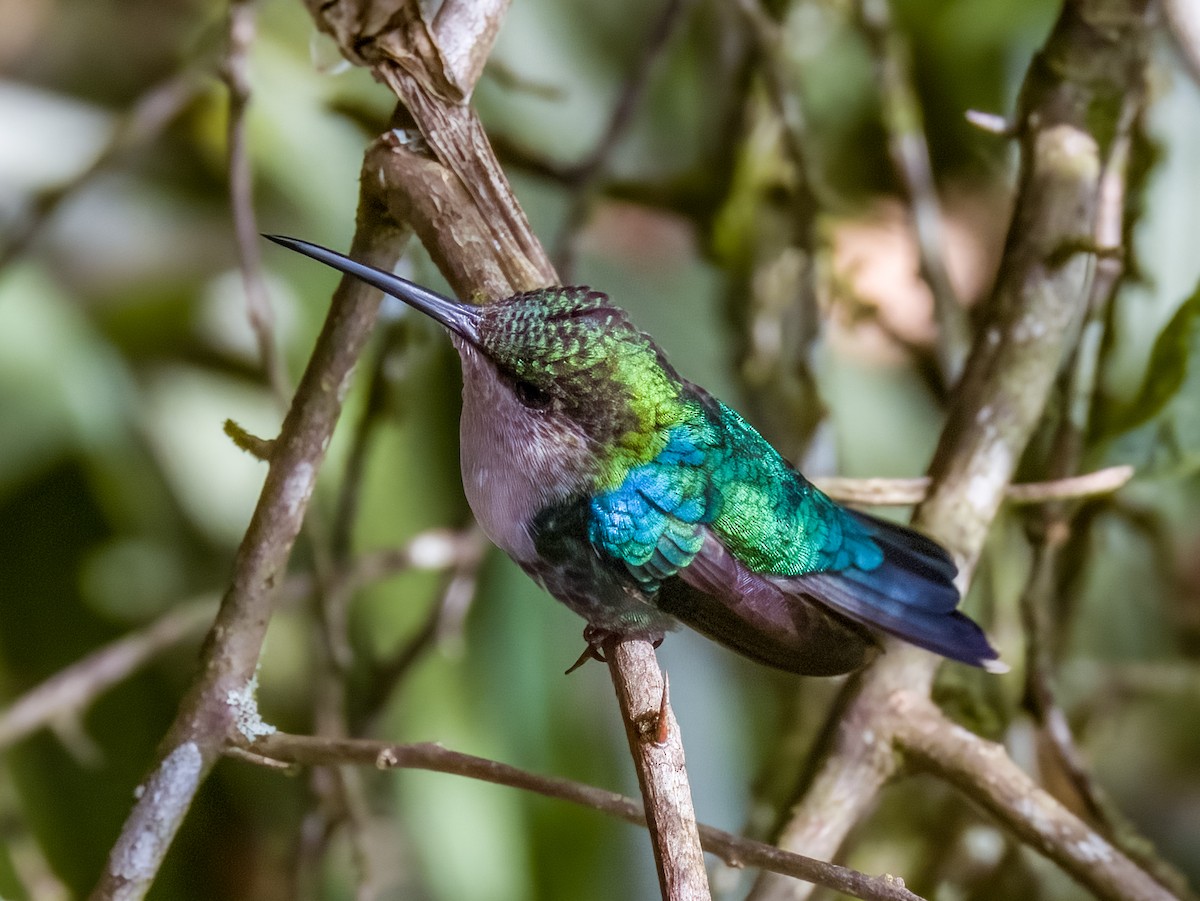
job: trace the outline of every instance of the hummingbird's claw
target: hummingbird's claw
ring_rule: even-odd
[[[608,662],[598,647],[588,644],[577,659],[563,674],[569,675],[590,660],[595,660],[604,663]]]
[[[595,660],[602,663],[608,663],[607,659],[604,655],[602,649],[605,643],[614,637],[616,633],[588,624],[583,631],[583,639],[587,645],[579,657],[571,667],[564,672],[568,675],[590,660]]]
[[[579,658],[564,673],[569,675],[591,659],[603,663],[609,662],[603,652],[603,647],[610,641],[621,638],[623,633],[608,630],[588,624],[583,631],[583,636],[586,646]],[[664,636],[661,632],[644,636],[653,643],[655,650],[664,642]]]

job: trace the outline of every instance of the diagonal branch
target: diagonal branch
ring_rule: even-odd
[[[374,324],[379,302],[378,293],[351,279],[344,279],[335,295],[327,319],[273,449],[270,466],[258,503],[234,561],[233,575],[201,655],[200,669],[160,747],[160,757],[124,825],[92,898],[138,899],[148,891],[198,789],[240,724],[231,698],[242,697],[252,681],[274,601],[340,410],[345,386]],[[403,240],[403,232],[382,214],[383,206],[373,193],[376,179],[364,178],[354,253],[378,266],[393,266]]]
[[[7,708],[0,711],[0,750],[16,743],[43,727],[64,718],[76,717],[100,694],[127,678],[150,660],[172,646],[202,632],[212,619],[215,608],[212,600],[191,602],[174,608],[149,625],[134,631],[74,662],[17,699]]]
[[[955,397],[931,470],[932,490],[915,517],[917,526],[948,541],[961,563],[960,588],[967,585],[1013,471],[1037,423],[1067,348],[1086,309],[1093,261],[1081,248],[1091,247],[1103,166],[1120,117],[1121,98],[1144,81],[1153,6],[1148,0],[1067,0],[1063,13],[1027,78],[1020,115],[1022,163],[1017,202],[996,292],[986,308],[969,364]],[[812,769],[816,773],[779,837],[781,846],[828,858],[837,854],[852,829],[868,815],[880,790],[897,773],[895,709],[928,699],[937,663],[931,656],[910,648],[894,648],[874,666],[849,684],[829,728],[834,740]],[[809,892],[766,877],[756,886],[755,899],[804,898]],[[1094,892],[1104,894],[1107,888],[1087,870],[1071,872]],[[1066,866],[1070,848],[1061,842],[1040,847]],[[1020,774],[1026,793],[1037,791],[1031,780]]]
[[[587,807],[645,827],[646,817],[638,802],[612,792],[562,778],[539,775],[493,760],[457,752],[435,744],[392,744],[378,741],[300,736],[277,732],[238,747],[248,761],[268,765],[281,763],[310,766],[354,763],[383,769],[410,768],[453,774],[516,788]],[[903,881],[888,875],[874,877],[841,866],[786,852],[703,824],[699,828],[705,850],[719,856],[732,866],[756,866],[818,884],[866,901],[920,901],[919,897],[905,888]]]
[[[1123,901],[1170,901],[1174,896],[1105,838],[1091,829],[1042,788],[1032,785],[1027,775],[1012,760],[1001,745],[986,741],[952,722],[928,700],[907,695],[895,721],[895,736],[898,747],[910,755],[917,763],[949,781],[990,812],[1022,840],[1053,859],[1099,897]]]

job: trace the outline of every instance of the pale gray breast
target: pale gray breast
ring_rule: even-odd
[[[524,407],[488,361],[470,349],[461,350],[464,384],[461,429],[461,465],[465,493],[476,519],[489,538],[517,561],[532,561],[537,557],[528,526],[536,514],[549,505],[570,496],[582,486],[587,460],[587,442],[579,428],[550,411],[537,411]]]

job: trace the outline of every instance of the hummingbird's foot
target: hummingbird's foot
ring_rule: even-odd
[[[564,673],[568,675],[576,670],[590,660],[595,660],[602,663],[607,663],[607,659],[604,655],[602,650],[604,643],[613,637],[614,633],[588,624],[583,631],[583,637],[586,644],[585,648],[576,661]]]
[[[595,660],[601,662],[608,662],[603,655],[597,648],[588,644],[577,659],[563,674],[569,675],[582,666],[590,660]]]
[[[590,660],[594,660],[603,663],[608,662],[603,652],[604,645],[613,639],[622,637],[624,633],[604,629],[588,624],[583,631],[583,636],[586,646],[580,656],[564,673],[569,675]],[[661,633],[643,636],[651,641],[656,650],[662,643],[665,636]]]

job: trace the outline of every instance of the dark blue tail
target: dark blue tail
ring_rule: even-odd
[[[881,565],[868,571],[855,568],[804,575],[791,581],[797,590],[814,597],[854,621],[881,630],[946,657],[993,671],[1007,670],[981,628],[956,609],[960,596],[953,580],[958,570],[948,553],[934,541],[910,529],[855,511],[847,511],[883,549],[884,559]]]

